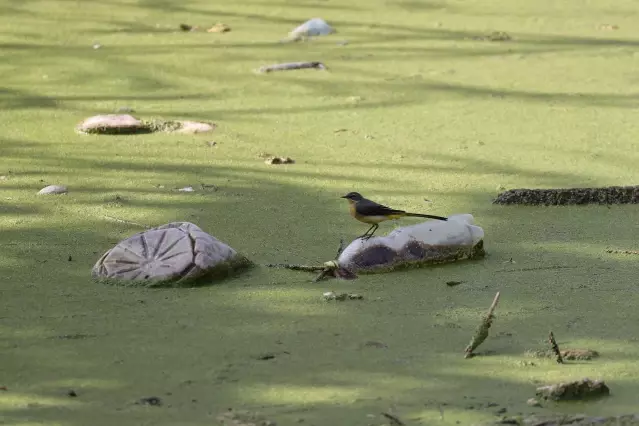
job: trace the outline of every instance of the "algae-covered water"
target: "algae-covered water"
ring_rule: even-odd
[[[637,7],[633,1],[440,1],[240,1],[236,2],[113,0],[100,1],[28,0],[0,3],[0,278],[0,419],[9,425],[211,425],[229,408],[259,413],[279,425],[383,425],[391,421],[380,413],[392,413],[408,425],[468,425],[514,413],[622,414],[636,411],[639,394],[637,256],[607,250],[637,250],[639,212],[635,206],[506,207],[490,204],[502,189],[630,185],[638,182],[637,67]],[[310,282],[312,274],[259,267],[233,280],[197,289],[146,290],[97,285],[90,280],[90,267],[109,247],[143,228],[187,219],[259,263],[314,263],[333,259],[340,238],[351,240],[367,228],[351,218],[340,196],[352,190],[395,208],[441,215],[470,212],[485,232],[485,260],[361,277],[353,281]],[[213,121],[218,127],[209,135],[79,136],[73,127],[88,116],[132,107],[135,117]],[[606,380],[611,397],[586,403],[526,405],[539,385],[586,377]],[[526,358],[525,350],[544,348],[551,329],[562,347],[597,350],[600,358],[558,365],[551,359]],[[307,43],[278,43],[292,29],[311,17],[323,17],[339,32]],[[490,337],[477,350],[484,355],[464,360],[464,349],[497,291],[502,293]],[[270,63],[321,60],[329,71],[305,70],[258,75],[253,70]],[[326,303],[323,292],[359,292],[365,299]],[[69,186],[67,196],[36,196],[49,183]],[[295,164],[266,166],[264,153],[294,158]],[[509,34],[509,42],[481,39],[496,30]],[[223,34],[204,31],[220,21],[232,29]],[[180,23],[200,26],[201,31],[179,32]],[[139,402],[159,397],[160,406]],[[383,224],[378,233],[389,232],[394,224]],[[174,191],[192,185],[194,193]]]

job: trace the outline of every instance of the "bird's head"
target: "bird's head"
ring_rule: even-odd
[[[349,192],[349,193],[341,197],[351,201],[355,202],[359,201],[363,199],[363,196],[360,194],[356,192]]]

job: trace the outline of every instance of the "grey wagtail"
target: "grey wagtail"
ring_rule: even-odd
[[[350,209],[350,214],[357,220],[364,223],[371,224],[371,226],[363,235],[357,238],[363,238],[370,239],[379,226],[378,224],[384,221],[395,219],[402,217],[418,217],[442,220],[447,222],[447,218],[439,216],[406,212],[402,210],[396,210],[367,199],[357,192],[351,192],[341,197],[348,200]]]

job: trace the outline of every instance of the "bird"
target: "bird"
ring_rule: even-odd
[[[351,192],[341,197],[349,201],[350,214],[357,220],[372,226],[362,235],[358,238],[369,240],[378,228],[381,222],[388,220],[396,219],[402,217],[420,217],[448,221],[446,217],[425,214],[411,213],[401,210],[397,210],[377,203],[371,200],[364,198],[359,192]]]

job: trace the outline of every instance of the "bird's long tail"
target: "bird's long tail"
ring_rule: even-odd
[[[445,221],[449,220],[448,219],[444,217],[433,215],[424,214],[412,213],[404,213],[404,216],[413,217],[418,217],[434,219]]]

